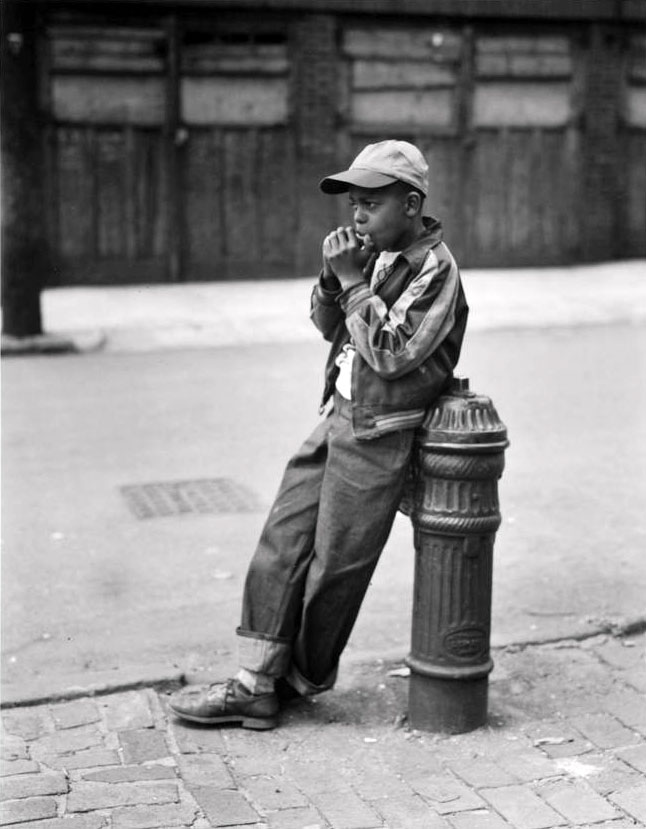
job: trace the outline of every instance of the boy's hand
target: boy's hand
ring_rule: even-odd
[[[373,246],[369,236],[364,237],[364,247],[361,246],[354,230],[350,227],[339,227],[325,238],[323,245],[324,272],[326,276],[328,268],[338,279],[344,290],[363,281],[363,270],[373,251]]]

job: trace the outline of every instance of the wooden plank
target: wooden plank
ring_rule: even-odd
[[[124,184],[125,196],[123,204],[124,220],[125,249],[129,261],[134,261],[137,256],[138,239],[137,226],[136,181],[137,172],[135,167],[136,155],[136,139],[132,125],[127,125],[124,130],[124,171],[125,179]]]
[[[178,15],[173,12],[165,18],[164,25],[167,47],[167,69],[164,88],[166,117],[163,130],[164,146],[163,156],[168,186],[168,203],[167,278],[174,283],[183,278],[182,268],[184,259],[183,216],[181,201],[182,197],[180,178],[179,157],[180,148],[178,140],[181,120],[180,108],[180,33]]]
[[[115,39],[130,42],[134,40],[158,40],[163,37],[162,33],[155,27],[118,26],[102,25],[92,25],[54,23],[48,26],[48,33],[54,39],[62,39],[66,38],[79,40],[88,39],[96,40]]]
[[[290,70],[286,43],[276,44],[233,44],[224,42],[216,35],[211,42],[194,44],[189,42],[184,43],[182,51],[182,73],[187,74],[232,74],[251,73],[263,75],[285,74]]]
[[[506,131],[484,130],[477,133],[472,159],[473,163],[467,189],[467,203],[470,209],[467,225],[470,231],[469,247],[470,261],[483,265],[505,265],[504,253],[504,225],[507,213],[506,199],[507,147],[507,138]]]
[[[458,179],[459,145],[451,139],[429,137],[414,141],[424,155],[429,165],[429,192],[425,207],[427,215],[432,215],[441,221],[446,229],[454,228],[456,224],[456,216],[459,194]]]
[[[507,136],[507,168],[506,185],[508,189],[506,203],[508,211],[507,216],[503,218],[507,232],[507,254],[518,262],[523,260],[530,261],[541,246],[540,236],[532,220],[537,207],[534,192],[533,170],[535,153],[540,153],[540,142],[537,130],[530,131],[510,130]]]
[[[627,257],[646,257],[646,132],[637,130],[626,130],[622,138],[623,145],[625,149],[624,156],[626,160],[623,168],[624,172],[624,185],[626,197],[621,224],[621,255]]]
[[[52,77],[52,114],[59,121],[76,123],[157,125],[163,123],[165,116],[164,83],[162,78],[148,77],[114,77],[104,76],[98,77],[69,75]]]
[[[564,191],[560,203],[560,215],[558,219],[561,242],[562,260],[568,262],[580,260],[582,237],[582,225],[580,217],[585,209],[583,201],[583,194],[581,134],[579,125],[570,125],[563,135],[561,144],[562,162],[559,177],[559,182]],[[553,181],[554,173],[552,168],[545,170],[544,176],[546,181]]]
[[[288,84],[286,78],[192,77],[184,77],[181,82],[182,118],[187,124],[198,125],[269,125],[286,123],[288,116]]]
[[[345,54],[357,58],[376,57],[401,59],[404,55],[409,59],[423,59],[441,62],[459,62],[462,52],[462,34],[458,31],[436,26],[413,28],[382,28],[378,27],[348,28],[343,34],[343,50]]]
[[[457,79],[456,74],[456,69],[452,66],[439,65],[428,62],[403,60],[395,61],[373,60],[355,60],[352,69],[353,74],[352,81],[353,88],[359,90],[375,90],[397,89],[404,90],[429,88],[455,85]]]
[[[550,78],[564,78],[572,75],[573,67],[572,57],[563,55],[521,54],[514,55],[500,54],[478,54],[476,58],[476,73],[478,77],[500,77],[537,78],[541,77]]]
[[[143,260],[147,258],[158,259],[165,262],[168,254],[170,232],[169,225],[170,221],[168,207],[170,200],[169,176],[164,153],[164,140],[160,131],[138,131],[137,150],[137,224],[137,243],[138,257]]]
[[[75,71],[81,73],[88,71],[111,71],[139,73],[144,72],[163,73],[165,64],[154,40],[133,39],[126,41],[119,39],[93,38],[84,38],[76,35],[68,38],[54,37],[51,41],[52,67],[55,72],[66,71]]]
[[[560,223],[562,207],[560,203],[563,197],[563,182],[555,180],[555,172],[560,169],[560,144],[563,140],[563,133],[547,133],[535,127],[530,133],[528,151],[531,158],[530,199],[531,240],[530,245],[531,256],[538,255],[537,262],[551,250],[558,249],[561,242],[561,234]],[[565,205],[566,210],[570,205]]]
[[[223,266],[225,256],[224,233],[222,153],[221,131],[210,129],[193,129],[190,133],[184,155],[184,172],[183,179],[185,200],[186,256],[189,270],[198,264],[210,269],[212,279],[217,279]]]
[[[224,200],[224,239],[227,263],[257,259],[259,254],[258,235],[258,223],[257,134],[252,130],[232,130],[224,131],[223,142],[224,155],[223,164]]]
[[[297,250],[297,215],[298,195],[296,171],[297,169],[293,134],[286,130],[264,130],[258,132],[259,148],[258,176],[259,180],[259,237],[260,256],[263,262],[279,265],[284,264],[288,276],[288,262],[292,273],[295,266]],[[315,187],[317,182],[312,182],[310,186]]]
[[[570,41],[568,37],[557,35],[550,36],[540,35],[489,36],[479,35],[476,41],[476,48],[478,53],[485,53],[528,54],[535,53],[569,55],[570,51]]]
[[[96,254],[100,258],[127,258],[125,226],[126,214],[124,207],[128,195],[126,191],[126,145],[123,131],[111,130],[109,131],[97,131],[95,135],[95,144],[96,150],[94,158],[97,191],[96,196],[97,246]]]
[[[288,58],[284,55],[270,59],[253,56],[237,58],[222,56],[193,57],[189,60],[185,61],[183,71],[188,75],[216,74],[227,75],[286,75],[289,70]]]
[[[400,127],[411,126],[422,126],[448,128],[454,125],[456,113],[456,98],[454,89],[436,89],[432,90],[400,91],[355,91],[352,97],[351,108],[351,117],[354,124],[388,124]]]
[[[55,155],[56,163],[58,229],[57,242],[58,250],[62,255],[75,258],[94,255],[94,233],[93,220],[95,213],[93,186],[94,169],[91,160],[91,138],[85,130],[68,128],[59,128],[55,134],[56,151]]]
[[[127,130],[127,153],[125,161],[127,176],[127,196],[125,205],[131,226],[125,228],[129,259],[136,260],[152,259],[156,257],[162,260],[167,252],[169,235],[168,231],[167,208],[168,201],[167,178],[163,161],[163,143],[161,133],[147,130]]]
[[[528,127],[536,126],[551,127],[564,126],[569,122],[572,113],[570,84],[564,83],[541,82],[492,82],[476,84],[474,92],[473,117],[475,127],[523,126]]]

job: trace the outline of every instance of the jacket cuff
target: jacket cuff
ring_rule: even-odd
[[[360,282],[343,291],[338,298],[339,303],[347,317],[354,313],[363,304],[372,297],[372,293],[368,285],[364,282]]]
[[[342,292],[340,288],[335,290],[330,290],[325,287],[323,283],[323,272],[321,272],[318,282],[315,287],[316,298],[321,303],[325,305],[335,305]]]

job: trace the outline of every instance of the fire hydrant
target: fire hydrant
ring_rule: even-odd
[[[410,669],[409,702],[409,722],[415,729],[456,734],[471,731],[487,722],[488,676],[493,667],[490,646],[493,551],[495,535],[501,521],[497,483],[504,469],[504,450],[508,446],[507,431],[489,398],[469,391],[469,380],[455,377],[451,390],[440,398],[427,417],[418,434],[414,480],[403,510],[409,514],[413,524],[416,556],[415,567],[411,651],[406,661]]]

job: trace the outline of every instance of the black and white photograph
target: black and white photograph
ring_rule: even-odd
[[[0,826],[37,829],[646,829],[646,0],[0,0],[1,542]]]

